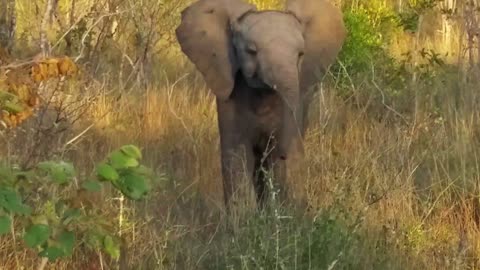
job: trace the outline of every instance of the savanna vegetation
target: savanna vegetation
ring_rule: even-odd
[[[279,207],[274,202],[263,212],[248,209],[234,217],[235,233],[231,233],[224,213],[215,101],[198,73],[180,51],[174,33],[182,10],[190,0],[2,0],[0,4],[0,269],[478,269],[480,264],[480,108],[477,104],[480,99],[480,3],[476,0],[336,0],[342,8],[349,35],[336,64],[332,66],[316,95],[306,139],[306,163],[291,184],[306,190],[308,209],[302,211]],[[277,8],[284,4],[279,0],[251,0],[261,9]]]

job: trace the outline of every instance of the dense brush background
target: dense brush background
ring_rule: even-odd
[[[313,103],[310,126],[306,139],[307,160],[302,174],[295,179],[294,185],[305,188],[310,209],[307,214],[274,206],[261,213],[247,212],[237,218],[235,236],[227,230],[223,206],[215,100],[200,76],[180,51],[174,35],[181,11],[191,0],[1,0],[0,5],[0,39],[3,57],[11,63],[27,61],[43,50],[52,56],[67,55],[76,60],[81,72],[76,78],[63,82],[59,101],[44,104],[38,114],[14,129],[0,130],[0,163],[27,169],[44,160],[65,160],[73,163],[78,172],[77,182],[84,182],[108,152],[124,144],[137,144],[144,153],[143,162],[154,169],[160,182],[145,200],[135,202],[118,200],[118,193],[106,189],[90,198],[99,214],[123,240],[120,259],[113,259],[103,252],[77,243],[72,256],[42,265],[46,269],[252,269],[478,269],[480,265],[480,186],[480,64],[480,6],[477,0],[336,0],[342,8],[349,35],[338,61],[327,75]],[[0,236],[0,269],[32,269],[43,263],[33,250],[26,248],[14,233]],[[280,0],[252,0],[261,10],[283,6]],[[38,211],[53,198],[46,196],[37,200]]]

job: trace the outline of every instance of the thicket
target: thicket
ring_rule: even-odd
[[[448,14],[453,17],[458,10],[444,9],[441,5],[444,1],[433,0],[415,1],[410,1],[400,10],[396,10],[382,1],[374,0],[344,9],[344,17],[349,34],[337,62],[332,68],[335,84],[335,91],[346,100],[352,100],[356,104],[363,107],[371,108],[378,114],[389,110],[398,116],[405,113],[407,115],[414,113],[415,103],[420,99],[428,96],[433,100],[440,98],[437,89],[444,87],[434,84],[447,78],[454,79],[455,72],[459,72],[463,68],[451,62],[446,62],[449,52],[422,42],[427,37],[419,35],[426,16]],[[393,43],[402,40],[411,40],[408,47],[400,52],[392,52]],[[428,109],[438,111],[440,104],[433,102]]]
[[[109,154],[105,162],[99,163],[94,174],[84,179],[80,178],[73,164],[63,161],[47,161],[39,162],[35,167],[28,170],[21,169],[14,165],[1,164],[0,169],[0,236],[10,234],[14,240],[19,231],[25,246],[38,252],[38,256],[43,257],[42,264],[46,264],[46,259],[52,261],[71,256],[75,247],[79,248],[84,247],[95,251],[100,250],[104,251],[114,259],[118,259],[120,255],[120,239],[118,231],[108,219],[99,212],[91,198],[90,192],[101,192],[104,186],[103,182],[107,182],[127,198],[133,200],[142,199],[151,189],[152,172],[144,166],[138,163],[142,156],[140,150],[132,145],[126,145]],[[16,267],[21,267],[21,262],[17,261]]]

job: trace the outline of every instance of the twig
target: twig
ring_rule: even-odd
[[[102,254],[100,250],[97,250],[98,255],[99,257],[100,269],[103,270],[104,270],[104,267],[103,258]]]
[[[124,10],[126,11],[122,11],[110,13],[105,14],[99,17],[90,27],[83,35],[81,40],[81,44],[82,46],[79,55],[76,57],[75,58],[74,62],[78,62],[84,56],[83,54],[86,46],[85,45],[85,41],[87,37],[93,29],[99,23],[104,19],[107,17],[118,15],[129,12],[131,10]]]
[[[68,145],[73,143],[77,140],[87,132],[95,125],[93,124],[90,125],[85,129],[77,135],[71,139],[67,142],[65,143],[64,147],[68,146]]]
[[[88,13],[85,13],[79,17],[70,27],[56,42],[51,48],[51,50],[52,50],[60,44],[61,40],[63,40],[75,27]]]
[[[419,225],[417,226],[419,227],[423,226],[428,217],[429,217],[434,210],[437,204],[446,192],[461,178],[457,178],[447,185],[440,193],[432,204],[427,213],[422,219]]]
[[[48,261],[48,258],[44,257],[42,257],[42,259],[37,269],[38,270],[43,270],[45,267]]]
[[[23,62],[22,62],[15,64],[10,64],[2,66],[0,66],[0,69],[14,69],[28,65],[32,64],[36,62],[35,60],[31,60]]]
[[[178,83],[184,79],[190,74],[186,73],[171,85],[167,91],[168,97],[168,108],[175,118],[179,120],[190,138],[191,138],[195,145],[196,143],[194,136],[192,134],[190,129],[188,129],[188,128],[183,119],[183,118],[178,115],[173,108],[171,100],[172,95],[173,91]],[[168,76],[167,79],[168,81]]]
[[[11,219],[11,225],[12,223],[11,229],[11,233],[13,241],[13,244],[16,248],[17,243],[16,241],[14,221],[13,215],[10,215]],[[14,255],[17,268],[17,269],[21,269],[19,260],[16,251]]]
[[[371,82],[380,93],[382,97],[382,105],[384,105],[387,109],[391,111],[396,115],[399,116],[408,126],[408,122],[402,114],[398,112],[393,108],[385,103],[385,94],[375,81],[375,70],[373,64],[372,65],[372,78]]]

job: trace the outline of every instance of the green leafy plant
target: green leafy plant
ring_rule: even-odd
[[[39,256],[51,261],[72,256],[76,245],[85,245],[95,251],[101,250],[115,259],[119,258],[121,241],[115,230],[115,226],[111,220],[105,220],[94,206],[83,199],[93,193],[101,191],[105,183],[111,183],[114,188],[130,199],[135,200],[143,199],[151,191],[153,172],[139,163],[142,157],[140,149],[132,145],[126,145],[110,153],[104,162],[98,165],[94,174],[89,180],[82,181],[78,177],[73,164],[63,161],[45,161],[38,164],[31,171],[23,171],[12,166],[0,166],[0,235],[6,235],[14,230],[23,232],[23,242],[26,247],[35,250]],[[44,190],[48,195],[37,192],[33,190]],[[12,221],[16,221],[14,229]],[[81,186],[75,183],[81,181]],[[68,190],[77,192],[64,192]]]
[[[127,197],[131,199],[136,200],[143,198],[151,189],[150,180],[152,173],[148,168],[139,164],[139,161],[142,157],[140,150],[136,147],[132,145],[127,145],[111,153],[106,161],[100,164],[97,168],[97,174],[100,180],[110,182],[113,186],[119,190]]]
[[[373,68],[382,67],[386,64],[391,64],[395,61],[389,54],[387,50],[390,38],[400,31],[398,25],[398,16],[392,9],[386,7],[377,1],[373,1],[370,3],[355,9],[349,9],[344,11],[344,19],[348,34],[339,56],[339,61],[332,66],[332,72],[335,76],[339,95],[347,98],[352,95],[352,84],[356,84],[357,80],[363,80],[371,76],[364,76],[371,73]],[[388,70],[393,65],[388,65]],[[384,72],[378,72],[378,74],[384,74]]]
[[[401,37],[405,31],[417,32],[419,16],[436,7],[438,0],[409,1],[406,6],[401,12],[397,12],[393,7],[384,5],[382,1],[373,0],[362,4],[357,7],[344,10],[344,19],[348,34],[339,56],[339,61],[333,65],[331,70],[334,77],[336,93],[345,100],[359,106],[365,106],[366,112],[375,117],[381,118],[385,117],[385,109],[396,115],[407,113],[413,108],[414,99],[423,87],[432,89],[432,83],[438,80],[438,74],[442,74],[444,65],[442,57],[436,52],[423,49],[408,52],[401,57],[394,56],[389,48],[394,37]],[[418,85],[413,89],[411,85],[412,80]]]

